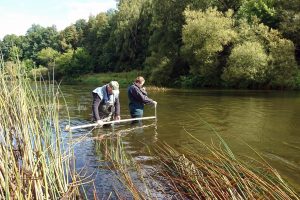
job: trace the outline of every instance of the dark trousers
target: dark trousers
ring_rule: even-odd
[[[132,107],[134,106],[129,106],[131,118],[139,118],[143,117],[143,109],[139,109]],[[141,125],[141,120],[136,120],[131,122],[133,123],[131,124],[140,123]]]

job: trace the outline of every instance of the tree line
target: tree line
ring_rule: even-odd
[[[32,74],[41,74],[54,71],[57,79],[69,77],[74,78],[86,73],[113,72],[123,72],[135,70],[143,71],[151,83],[160,86],[171,86],[195,88],[204,87],[257,88],[277,89],[294,88],[299,88],[300,84],[299,66],[300,62],[300,0],[190,0],[118,0],[117,9],[91,16],[88,20],[80,19],[61,31],[57,31],[55,26],[45,28],[39,25],[32,25],[24,36],[6,35],[0,42],[1,53],[7,67],[13,67],[17,56],[22,62],[25,69]]]

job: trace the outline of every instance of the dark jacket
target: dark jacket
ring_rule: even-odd
[[[128,90],[129,105],[130,111],[134,110],[135,109],[139,109],[143,110],[145,104],[152,104],[154,103],[152,99],[151,99],[147,96],[147,92],[143,89],[134,83],[134,84],[129,87]]]

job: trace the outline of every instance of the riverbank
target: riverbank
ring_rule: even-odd
[[[82,75],[77,78],[63,80],[63,83],[68,84],[73,84],[77,85],[81,84],[86,85],[95,85],[95,86],[99,85],[103,85],[108,83],[112,80],[114,80],[118,81],[121,88],[125,88],[129,86],[134,81],[137,76],[141,75],[143,74],[139,71],[133,71],[129,72],[124,72],[116,73],[112,72],[102,73],[95,73]]]
[[[119,82],[121,88],[126,88],[131,85],[137,76],[144,76],[145,78],[145,73],[142,71],[138,71],[134,70],[129,72],[117,72],[97,73],[93,73],[81,75],[76,78],[66,78],[61,81],[65,84],[74,85],[91,85],[95,86],[102,85],[106,84],[112,80],[115,80]],[[250,91],[254,90],[269,91],[291,91],[291,89],[281,88],[273,88],[269,87],[259,88],[234,88],[226,86],[212,87],[200,87],[202,86],[197,87],[193,82],[186,79],[183,79],[178,82],[170,87],[164,86],[160,86],[158,87],[151,83],[147,78],[145,84],[148,89],[152,88],[154,90],[166,90],[171,88],[194,89],[201,89],[224,90],[245,90]],[[298,84],[296,88],[292,89],[292,91],[300,91],[300,84]]]

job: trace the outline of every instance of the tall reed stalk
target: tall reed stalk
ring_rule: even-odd
[[[25,72],[20,63],[17,62],[14,67],[8,68],[4,66],[3,59],[0,63],[0,165],[0,199],[74,199],[78,197],[79,193],[75,176],[72,170],[70,170],[70,158],[71,150],[63,148],[61,130],[59,124],[59,118],[58,111],[60,103],[58,99],[59,92],[55,88],[53,83],[41,81],[29,81]]]

